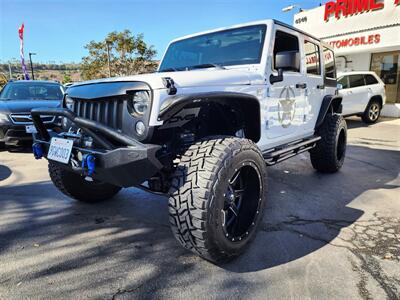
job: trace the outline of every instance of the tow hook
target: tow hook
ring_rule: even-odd
[[[32,146],[33,156],[34,154],[35,159],[39,160],[40,159],[43,157],[43,149],[40,143],[34,143]]]
[[[86,176],[85,179],[85,180],[89,181],[93,181],[92,177],[95,171],[95,159],[94,155],[88,154],[87,154],[83,156],[82,161],[82,166],[81,164],[82,170],[82,175]]]

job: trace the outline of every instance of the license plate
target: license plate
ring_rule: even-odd
[[[26,133],[33,134],[33,133],[37,133],[36,127],[33,125],[26,125],[25,127]]]
[[[47,157],[48,159],[66,164],[68,164],[70,157],[73,145],[73,141],[71,140],[64,139],[58,138],[52,138],[51,141]]]

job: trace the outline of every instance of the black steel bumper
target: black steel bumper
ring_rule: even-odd
[[[72,152],[72,156],[76,159],[85,155],[90,154],[94,156],[96,168],[92,177],[97,180],[123,187],[129,187],[141,184],[159,171],[163,166],[156,157],[156,152],[160,149],[160,145],[143,144],[133,139],[128,136],[98,122],[78,117],[74,113],[67,109],[59,108],[52,108],[48,109],[35,109],[31,111],[33,121],[38,133],[34,135],[34,143],[40,143],[44,151],[44,155],[46,158],[52,137],[56,137],[63,138],[62,134],[47,131],[39,115],[51,115],[64,117],[68,119],[84,132],[84,133],[92,138],[96,145],[100,145],[101,149],[84,148],[74,144]],[[83,174],[84,170],[80,167],[74,166],[71,163],[67,164],[58,163],[61,166],[72,171]],[[122,145],[117,147],[115,144]]]

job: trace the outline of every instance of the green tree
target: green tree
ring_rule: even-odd
[[[0,90],[1,90],[3,86],[7,83],[8,79],[7,81],[7,76],[4,74],[0,73]]]
[[[62,84],[63,82],[63,84],[72,82],[72,79],[70,75],[66,73],[63,75]]]
[[[149,46],[145,43],[143,34],[133,35],[130,30],[125,30],[121,32],[114,31],[108,34],[104,40],[99,42],[93,41],[84,46],[89,51],[89,55],[82,58],[81,71],[82,78],[86,80],[100,78],[104,78],[109,76],[108,67],[108,62],[107,45],[110,52],[110,58],[111,72],[112,76],[124,76],[151,72],[155,70],[157,66],[157,62],[153,61],[156,51],[153,46]]]

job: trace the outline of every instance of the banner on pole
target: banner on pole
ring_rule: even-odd
[[[23,39],[24,33],[24,25],[22,22],[22,24],[18,30],[20,41],[20,55],[21,59],[22,71],[24,75],[24,79],[27,80],[29,80],[29,77],[26,65],[25,66],[24,53],[24,48],[23,50],[24,43]]]

